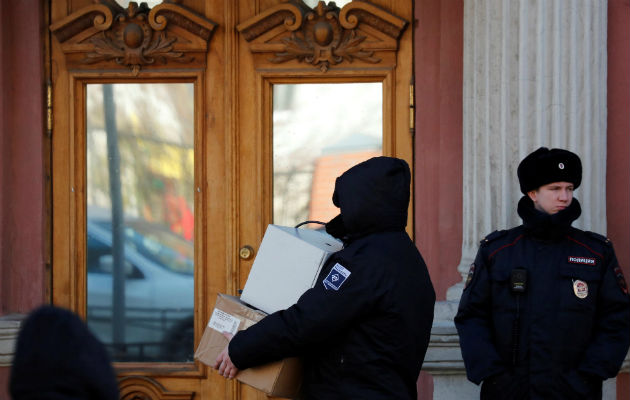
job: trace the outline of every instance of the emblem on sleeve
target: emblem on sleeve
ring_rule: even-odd
[[[340,264],[336,263],[322,283],[327,290],[330,289],[337,291],[341,288],[342,285],[347,279],[350,275],[352,273]]]
[[[588,295],[588,286],[586,282],[579,280],[574,280],[573,283],[573,287],[574,293],[578,298],[583,299],[587,297]]]
[[[619,266],[615,266],[614,273],[618,284],[623,293],[627,295],[629,293],[627,284],[625,280],[624,274]]]
[[[465,286],[464,289],[467,288],[472,280],[474,273],[475,269],[475,265],[474,263],[470,265],[470,268],[465,282]]]

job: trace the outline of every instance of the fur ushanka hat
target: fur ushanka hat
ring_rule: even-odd
[[[517,173],[520,185],[521,192],[525,194],[530,191],[535,190],[544,185],[554,182],[568,182],[573,183],[575,189],[579,188],[582,177],[582,167],[580,159],[575,153],[562,149],[541,147],[525,157],[518,166]]]

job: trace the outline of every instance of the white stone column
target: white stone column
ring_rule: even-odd
[[[424,367],[434,377],[434,399],[478,398],[479,388],[466,380],[457,334],[453,322],[464,281],[482,238],[494,230],[511,228],[522,223],[515,210],[521,196],[516,171],[519,161],[540,146],[566,148],[578,154],[583,162],[583,184],[575,193],[582,206],[582,216],[573,225],[606,234],[605,188],[606,156],[607,0],[464,0],[463,161],[463,237],[461,261],[458,268],[463,280],[447,290],[447,301],[437,303],[431,340]],[[614,398],[612,383],[606,382],[606,398]]]
[[[15,352],[15,346],[23,320],[25,319],[26,315],[22,314],[11,314],[0,317],[0,367],[5,367],[10,366]]]
[[[584,210],[574,226],[606,234],[605,187],[606,153],[607,1],[577,0],[466,0],[464,12],[463,162],[463,233],[462,256],[458,269],[463,281],[451,288],[447,296],[449,300],[458,300],[470,265],[474,259],[480,239],[494,230],[510,228],[521,223],[515,208],[521,196],[516,171],[519,161],[539,146],[567,148],[581,156],[584,172],[582,185],[575,193]]]

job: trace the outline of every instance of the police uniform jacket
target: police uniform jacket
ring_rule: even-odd
[[[616,375],[627,352],[630,341],[630,298],[611,243],[600,235],[573,228],[569,225],[581,214],[579,203],[575,198],[568,208],[551,216],[536,210],[530,198],[524,195],[517,208],[525,224],[512,229],[493,233],[483,240],[470,271],[455,321],[458,331],[468,378],[477,385],[484,380],[481,399],[601,399],[601,382]],[[526,270],[525,286],[519,289],[519,282],[512,279],[513,269]]]
[[[384,157],[378,157],[353,167],[336,180],[334,203],[341,208],[341,214],[328,224],[327,230],[344,238],[345,248],[329,258],[313,288],[306,291],[294,305],[287,309],[271,314],[255,325],[236,334],[229,345],[229,354],[236,367],[243,369],[290,356],[302,356],[305,366],[302,399],[417,399],[416,383],[428,344],[433,317],[435,294],[423,259],[405,231],[409,195],[410,173],[405,161]]]

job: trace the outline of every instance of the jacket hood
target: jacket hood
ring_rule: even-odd
[[[405,160],[389,157],[374,157],[351,168],[336,179],[333,202],[339,208],[341,213],[327,224],[327,231],[334,236],[340,238],[349,238],[361,236],[371,233],[383,231],[404,230],[407,223],[407,213],[410,197],[410,168]]]

